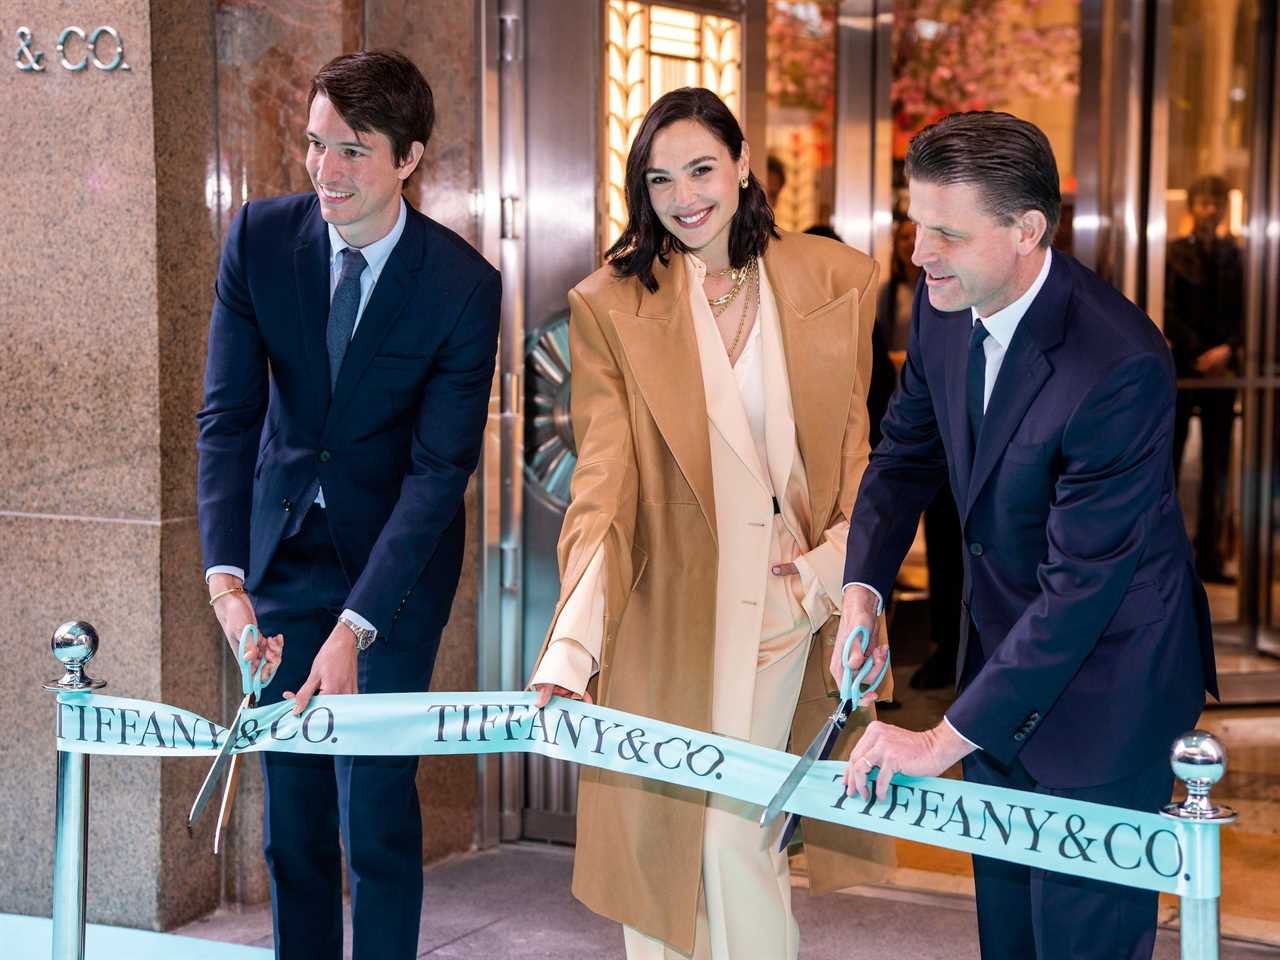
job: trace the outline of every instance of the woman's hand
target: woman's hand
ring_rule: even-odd
[[[590,703],[593,702],[590,694],[585,692],[581,694],[557,685],[548,683],[532,684],[532,689],[539,695],[535,705],[537,709],[542,709],[549,701],[552,696],[558,696]]]

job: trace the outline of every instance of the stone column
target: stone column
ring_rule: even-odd
[[[17,0],[0,12],[0,33],[12,52],[18,27],[30,28],[45,71],[21,72],[7,54],[0,62],[0,110],[8,134],[0,144],[0,158],[11,200],[0,245],[0,520],[0,605],[11,658],[0,685],[0,911],[47,915],[50,904],[54,759],[50,695],[39,686],[56,668],[46,645],[54,626],[73,617],[94,622],[103,641],[92,671],[110,682],[109,694],[159,700],[225,720],[239,698],[238,679],[205,600],[195,513],[195,434],[213,282],[224,228],[245,199],[308,189],[302,164],[306,93],[312,73],[333,55],[362,46],[363,34],[412,55],[436,87],[439,113],[436,137],[411,201],[473,241],[469,194],[476,180],[475,0],[430,6],[381,0],[120,0],[96,5],[68,0]],[[182,924],[229,900],[260,901],[267,893],[261,850],[261,787],[257,763],[245,763],[230,847],[220,861],[211,854],[211,816],[190,839],[182,824],[208,764],[202,760],[99,758],[92,762],[88,920],[158,930]],[[475,824],[475,763],[423,761],[422,785],[428,859],[470,848]],[[475,545],[435,671],[437,689],[475,688]],[[112,27],[122,36],[128,69],[68,71],[58,64],[57,37],[65,27]],[[83,49],[73,38],[66,57],[76,63]],[[108,62],[116,48],[105,38],[98,50]]]

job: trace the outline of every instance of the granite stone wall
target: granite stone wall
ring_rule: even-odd
[[[238,681],[204,600],[194,502],[195,430],[214,273],[225,226],[245,199],[307,189],[302,162],[306,91],[312,72],[333,55],[366,45],[398,46],[417,61],[437,89],[439,116],[426,170],[410,191],[411,203],[475,241],[470,196],[476,180],[477,110],[475,0],[426,4],[373,0],[123,0],[97,4],[60,0],[15,0],[0,9],[0,34],[9,39],[26,26],[46,68],[37,74],[0,62],[0,164],[9,188],[6,228],[0,236],[0,479],[0,609],[11,657],[0,684],[0,912],[49,913],[54,783],[51,697],[39,685],[58,672],[46,645],[56,624],[86,618],[98,628],[103,645],[89,672],[109,680],[108,692],[165,701],[214,717],[228,717],[238,697]],[[220,860],[211,856],[211,817],[188,839],[183,816],[205,772],[204,762],[100,758],[92,762],[89,920],[166,930],[225,902],[262,900],[268,894],[260,850],[261,786],[256,763],[245,763],[231,844]],[[423,761],[421,778],[428,859],[467,849],[473,842],[476,798],[474,761]],[[477,546],[474,542],[432,687],[470,690],[475,684]],[[69,72],[57,63],[57,35],[68,25],[90,31],[105,24],[119,31],[129,70]]]

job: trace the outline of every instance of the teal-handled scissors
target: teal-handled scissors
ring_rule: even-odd
[[[229,770],[224,787],[218,822],[215,832],[214,843],[215,854],[219,851],[221,834],[229,818],[238,780],[239,754],[232,755],[232,748],[239,737],[244,711],[257,705],[264,687],[270,682],[265,651],[261,651],[256,669],[245,660],[245,654],[250,640],[257,647],[261,636],[256,624],[248,624],[243,628],[239,641],[237,661],[241,672],[243,699],[226,733],[225,739],[197,794],[187,820],[188,832],[213,795],[224,770]]]
[[[761,816],[760,824],[763,828],[773,821],[798,787],[814,763],[828,758],[849,718],[860,707],[863,696],[879,687],[889,668],[888,651],[880,668],[868,683],[868,677],[874,666],[874,659],[867,655],[871,639],[869,629],[860,625],[847,636],[843,652],[843,670],[840,685],[841,700],[839,704],[772,798]],[[780,838],[779,850],[786,849],[800,821],[799,814],[789,813]],[[855,641],[865,658],[855,674],[848,664]]]

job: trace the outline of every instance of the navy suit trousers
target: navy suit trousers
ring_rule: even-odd
[[[343,948],[341,849],[346,849],[350,879],[354,958],[361,960],[406,960],[416,956],[422,903],[422,827],[416,781],[418,757],[328,757],[265,752],[261,754],[265,783],[264,850],[271,880],[276,957],[282,960],[341,960]],[[282,541],[261,584],[251,595],[263,635],[284,634],[284,661],[262,698],[265,704],[281,700],[284,691],[297,691],[309,674],[314,657],[334,627],[351,589],[331,541],[324,510],[312,507],[296,535]],[[444,621],[406,628],[402,621],[391,643],[382,638],[358,658],[360,693],[426,691]]]
[[[1156,892],[1056,873],[996,859],[973,856],[981,953],[988,960],[1150,960],[1154,948],[1158,901]],[[1053,788],[1039,783],[1016,758],[1010,767],[1000,765],[979,749],[961,761],[966,781],[1155,813],[1172,797],[1173,773],[1166,756],[1155,757],[1124,779],[1091,787]],[[983,662],[977,627],[970,622],[970,643],[960,683],[961,690],[980,672]]]

